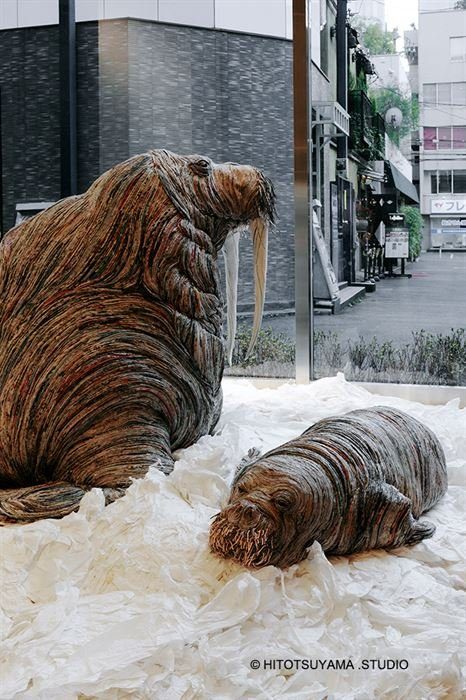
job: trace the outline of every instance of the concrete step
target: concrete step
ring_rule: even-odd
[[[340,293],[340,310],[352,303],[366,295],[366,290],[365,286],[361,285],[353,285],[343,289]]]
[[[347,306],[362,297],[366,295],[366,288],[361,285],[353,285],[343,288],[340,292],[339,298],[336,302],[324,300],[319,300],[315,302],[315,308],[319,309],[328,310],[333,314],[338,314]]]

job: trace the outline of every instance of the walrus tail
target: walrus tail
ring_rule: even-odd
[[[57,481],[26,487],[10,489],[0,489],[0,525],[31,522],[45,518],[61,518],[77,509],[86,491],[79,487],[66,482]]]

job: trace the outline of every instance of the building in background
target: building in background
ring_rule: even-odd
[[[420,166],[421,211],[424,219],[424,241],[427,248],[449,247],[454,248],[466,248],[466,10],[445,9],[446,3],[435,3],[440,7],[435,11],[431,11],[432,3],[421,2],[419,21],[418,65],[421,109],[420,114],[421,133]]]
[[[385,0],[359,0],[350,0],[348,3],[348,7],[352,14],[358,19],[369,24],[372,23],[376,23],[380,24],[382,28],[385,28]]]
[[[419,10],[420,13],[427,12],[435,12],[454,9],[456,4],[457,4],[457,0],[418,0]]]
[[[409,66],[408,77],[412,98],[419,102],[419,52],[418,29],[413,25],[412,29],[404,32],[404,39],[405,55]],[[413,183],[419,192],[420,154],[420,134],[419,125],[411,132],[411,150],[412,178]]]

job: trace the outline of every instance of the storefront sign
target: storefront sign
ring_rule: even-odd
[[[466,199],[431,199],[431,213],[436,214],[459,214],[461,213],[466,214]]]
[[[391,228],[387,227],[385,233],[385,258],[403,258],[407,259],[409,254],[409,233],[408,229],[402,228]]]
[[[451,217],[447,218],[435,217],[431,217],[431,241],[432,247],[436,247],[447,246],[455,248],[462,248],[466,247],[466,217]]]
[[[466,228],[466,218],[452,218],[448,219],[441,219],[440,224],[442,228]],[[436,225],[438,225],[438,220],[434,220]]]
[[[395,213],[388,213],[388,218],[387,225],[393,228],[394,227],[401,228],[399,227],[404,227],[405,221],[405,215],[397,212],[393,212]]]
[[[393,193],[389,193],[374,195],[371,196],[369,200],[369,204],[376,212],[380,213],[382,218],[386,218],[387,214],[391,213],[396,211],[396,196],[394,192]]]

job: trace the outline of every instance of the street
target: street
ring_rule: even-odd
[[[314,311],[314,369],[316,378],[335,375],[338,371],[344,371],[346,378],[351,380],[431,384],[462,385],[466,382],[466,345],[465,340],[466,314],[466,253],[445,251],[441,255],[437,252],[422,254],[417,263],[407,263],[406,270],[412,277],[387,277],[377,282],[377,289],[335,315],[321,311]],[[249,342],[251,321],[242,324],[242,336],[236,338],[243,348],[236,356],[235,366],[227,369],[227,374],[237,375],[294,377],[295,318],[293,314],[265,317],[254,360],[242,363]]]
[[[395,345],[411,341],[413,331],[422,330],[436,334],[447,334],[453,329],[466,328],[466,253],[445,251],[440,255],[436,253],[423,253],[416,263],[406,263],[407,272],[412,274],[412,278],[386,278],[377,282],[377,289],[352,306],[347,307],[339,314],[334,316],[325,312],[315,311],[315,331],[336,331],[341,341],[357,339],[360,335],[368,340],[376,335],[378,341],[393,341]],[[275,333],[283,333],[294,339],[295,335],[295,325],[294,316],[264,318],[263,328],[272,328]]]

